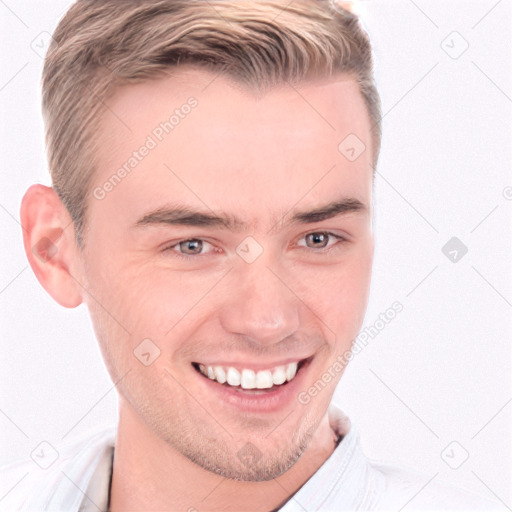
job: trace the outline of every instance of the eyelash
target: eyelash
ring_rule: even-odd
[[[348,242],[348,239],[342,236],[326,231],[314,231],[306,234],[301,237],[301,240],[309,235],[316,234],[320,234],[327,235],[339,241],[339,243],[336,243],[326,249],[321,248],[319,249],[304,247],[306,249],[311,249],[315,253],[322,253],[326,254],[329,253],[340,244],[344,244]],[[203,239],[199,238],[189,238],[187,239],[181,240],[174,244],[163,249],[162,252],[174,252],[174,256],[175,256],[181,259],[188,260],[196,259],[203,256],[207,256],[209,254],[202,254],[190,255],[181,253],[177,251],[172,251],[175,247],[179,246],[180,243],[190,241],[194,241],[198,240],[203,242],[210,243]]]

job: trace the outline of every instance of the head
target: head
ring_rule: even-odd
[[[52,187],[34,186],[26,192],[21,209],[25,248],[31,265],[44,288],[63,306],[87,305],[106,366],[119,391],[121,410],[127,421],[137,421],[174,450],[207,470],[233,478],[257,480],[271,479],[289,468],[304,451],[326,411],[343,369],[333,369],[338,357],[349,349],[361,326],[367,305],[373,256],[372,183],[380,147],[380,101],[373,81],[370,43],[355,15],[324,0],[302,0],[288,4],[271,0],[232,3],[218,0],[77,1],[62,19],[53,36],[43,71],[43,110]],[[240,393],[201,374],[216,366],[257,372],[299,362],[296,378],[259,395]],[[326,388],[305,405],[297,397],[328,371],[333,376]],[[259,455],[250,466],[244,462],[243,448],[255,445]]]

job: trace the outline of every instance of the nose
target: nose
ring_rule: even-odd
[[[299,313],[300,301],[294,293],[292,285],[269,265],[267,260],[262,257],[249,264],[241,260],[229,274],[229,283],[225,284],[230,287],[228,298],[220,307],[220,321],[222,326],[227,332],[244,336],[256,344],[265,345],[276,344],[297,331],[299,327]]]

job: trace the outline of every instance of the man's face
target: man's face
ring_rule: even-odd
[[[121,397],[121,418],[150,431],[170,448],[206,469],[231,478],[253,480],[274,478],[290,467],[303,452],[324,416],[342,371],[332,363],[350,347],[361,326],[367,304],[373,255],[371,154],[370,123],[355,80],[341,75],[335,80],[279,87],[258,98],[225,80],[191,68],[172,77],[126,87],[116,93],[102,122],[98,168],[89,197],[82,280],[88,292],[85,297],[106,364]],[[329,371],[333,377],[308,403],[301,403],[299,396]],[[355,134],[367,147],[357,158],[340,143],[351,134],[345,145],[352,146]],[[345,201],[345,213],[334,214],[330,206]],[[200,370],[222,381],[227,378],[232,385],[207,378]],[[226,218],[210,221],[205,216]]]

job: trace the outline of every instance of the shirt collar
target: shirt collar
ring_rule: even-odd
[[[372,469],[360,446],[359,435],[348,417],[336,405],[331,404],[328,413],[331,426],[342,440],[328,459],[286,503],[279,511],[284,512],[296,512],[326,510],[334,510],[338,511],[351,510],[372,509],[383,484],[379,474]]]
[[[88,485],[81,503],[78,512],[107,512],[110,504],[110,490],[112,478],[114,453],[115,447],[115,441],[111,439],[105,446],[101,454],[95,470]]]

